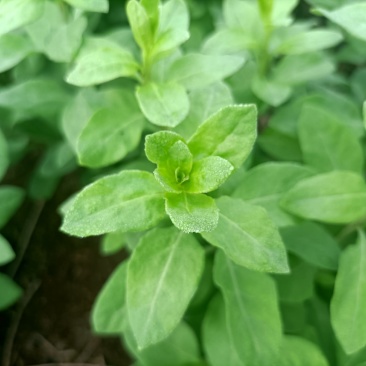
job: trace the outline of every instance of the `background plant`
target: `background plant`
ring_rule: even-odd
[[[14,162],[41,143],[44,152],[28,186],[27,195],[36,199],[52,197],[60,178],[80,165],[89,169],[80,170],[82,185],[89,184],[61,207],[64,219],[62,230],[76,236],[103,235],[100,251],[107,256],[124,248],[132,255],[117,267],[99,294],[92,313],[92,326],[98,334],[119,336],[140,365],[331,365],[361,366],[365,360],[366,332],[364,327],[366,292],[364,273],[366,243],[363,231],[366,217],[364,169],[365,85],[365,3],[355,1],[233,0],[205,2],[172,0],[165,2],[131,0],[125,5],[120,2],[70,0],[63,2],[22,0],[0,1],[0,50],[5,56],[0,61],[0,69],[5,72],[0,91],[0,118]],[[11,259],[9,245],[3,244],[4,261]],[[255,103],[260,114],[257,124]],[[5,156],[6,142],[0,144]]]

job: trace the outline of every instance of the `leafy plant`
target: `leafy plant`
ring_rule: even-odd
[[[365,230],[366,218],[365,143],[366,110],[365,33],[366,6],[363,2],[347,0],[277,0],[231,0],[204,2],[193,0],[129,0],[126,5],[114,0],[69,0],[54,2],[47,0],[0,0],[0,73],[0,115],[4,137],[0,134],[0,172],[3,176],[10,162],[15,163],[23,156],[37,149],[39,160],[25,191],[31,199],[51,199],[61,178],[77,168],[81,190],[61,205],[62,232],[79,237],[101,235],[101,255],[111,255],[123,249],[129,257],[118,266],[100,291],[91,313],[91,324],[95,332],[104,336],[119,336],[138,366],[207,365],[214,366],[267,365],[362,366],[366,359],[366,329]],[[1,187],[0,227],[4,224],[20,204],[23,193],[17,187]],[[0,298],[0,310],[19,297],[19,288],[1,273],[0,290],[11,295]],[[9,244],[0,236],[0,264],[5,264],[15,256]]]

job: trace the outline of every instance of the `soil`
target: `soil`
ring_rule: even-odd
[[[13,276],[15,280],[24,290],[24,295],[12,308],[0,314],[0,366],[26,366],[35,365],[39,366],[62,365],[66,366],[103,365],[125,366],[133,364],[122,347],[119,338],[101,338],[93,334],[89,321],[91,309],[97,294],[112,271],[126,256],[124,252],[104,258],[99,252],[99,238],[80,239],[68,236],[59,231],[61,220],[57,212],[57,206],[78,189],[78,175],[74,173],[63,179],[53,198],[46,202],[25,202],[19,211],[3,231],[4,235],[15,247],[18,262],[14,262],[3,270]],[[27,177],[9,175],[6,183],[22,182]]]

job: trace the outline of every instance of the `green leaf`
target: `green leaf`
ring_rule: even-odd
[[[325,55],[320,52],[310,53],[302,55],[292,55],[283,57],[276,65],[273,69],[272,81],[290,86],[324,78],[330,74],[335,70],[335,66]]]
[[[328,173],[322,174],[303,180],[299,182],[285,194],[281,202],[282,207],[288,211],[294,214],[304,218],[316,220],[328,223],[340,224],[344,224],[356,221],[366,216],[366,184],[361,176],[351,172],[341,171],[335,171]]]
[[[132,256],[128,266],[127,289],[127,304],[130,323],[138,345],[140,349],[163,340],[176,328],[197,288],[204,264],[204,252],[194,237],[178,231],[173,227],[161,229],[155,229],[144,236]]]
[[[163,193],[161,188],[154,178],[151,173],[140,171],[124,171],[120,173],[104,177],[84,188],[77,196],[66,213],[61,230],[70,234],[81,237],[102,234],[117,231],[140,231],[145,230],[154,226],[165,216],[164,208]]]
[[[16,301],[18,300],[22,293],[22,291],[20,287],[7,276],[1,273],[0,274],[0,287],[1,291],[0,302],[0,311],[5,309],[11,305]]]
[[[275,51],[280,54],[294,55],[298,54],[302,54],[316,51],[332,47],[336,45],[344,39],[338,31],[317,29],[290,35],[284,40]]]
[[[332,270],[336,270],[338,266],[338,261],[340,253],[340,249],[337,243],[329,233],[319,225],[309,222],[307,222],[299,225],[283,228],[281,232],[282,237],[287,249],[291,252],[302,258],[309,263],[317,267]]]
[[[108,0],[63,0],[65,1],[74,7],[79,8],[83,10],[94,12],[96,12],[107,13],[109,9],[109,5]]]
[[[181,185],[184,191],[191,193],[206,193],[215,190],[226,181],[231,174],[234,168],[228,161],[218,156],[208,156],[208,157],[198,160],[193,163],[192,169],[189,174],[189,179]]]
[[[349,170],[357,173],[361,173],[363,169],[363,153],[361,144],[357,138],[349,128],[335,120],[332,115],[321,109],[310,104],[303,107],[299,120],[299,137],[305,163],[321,172],[336,170]]]
[[[78,140],[77,147],[78,158],[81,165],[93,168],[103,167],[117,162],[125,157],[128,153],[136,148],[140,140],[143,126],[144,118],[139,109],[132,93],[119,93],[120,100],[124,102],[123,107],[117,108],[105,108],[101,109],[94,114],[83,129]]]
[[[24,194],[23,190],[17,187],[7,186],[1,186],[0,189],[0,228],[2,228],[12,216],[19,207],[23,200]]]
[[[256,119],[258,114],[254,105],[235,105],[224,107],[215,114],[210,117],[202,124],[198,128],[196,132],[191,138],[188,143],[189,148],[194,156],[199,159],[209,156],[219,156],[227,160],[236,168],[237,168],[245,161],[252,149],[257,135]]]
[[[241,361],[247,360],[254,365],[273,365],[273,360],[277,355],[279,351],[282,337],[280,315],[277,303],[277,298],[275,286],[273,280],[266,274],[248,270],[231,262],[220,250],[216,255],[214,269],[214,279],[223,294],[225,303],[227,324],[233,345]]]
[[[2,0],[0,3],[0,35],[8,33],[34,21],[42,14],[44,2],[43,0]]]
[[[112,232],[114,233],[109,233],[104,236],[103,239],[101,243],[101,251],[102,255],[109,255],[114,254],[124,248],[126,244],[126,233],[120,232]]]
[[[107,39],[101,38],[89,38],[84,43],[75,61],[75,65],[67,76],[66,81],[72,85],[81,86],[89,86],[99,84],[121,77],[135,77],[139,67],[132,54],[128,50],[123,48],[116,43]]]
[[[280,226],[290,225],[295,223],[294,218],[280,207],[279,202],[283,195],[298,182],[312,175],[312,171],[306,167],[292,163],[288,163],[268,162],[257,166],[246,173],[236,189],[233,193],[233,197],[241,199],[251,204],[260,206],[266,209],[274,222]]]
[[[328,11],[324,9],[317,9],[319,12],[330,20],[343,28],[352,35],[365,41],[366,41],[366,4],[362,2],[358,2],[360,3],[347,4],[332,11]]]
[[[154,47],[154,54],[156,55],[170,51],[186,41],[189,37],[189,14],[187,6],[183,0],[169,0],[161,6],[159,23]]]
[[[221,365],[239,366],[243,365],[238,356],[234,347],[228,327],[226,317],[225,305],[221,295],[216,295],[211,301],[204,317],[202,329],[203,337],[203,346],[209,362],[211,366],[223,366]]]
[[[285,273],[289,271],[288,267],[285,247],[282,241],[277,228],[273,223],[264,209],[260,207],[249,205],[240,200],[227,197],[223,197],[216,200],[220,216],[218,225],[214,231],[201,234],[209,243],[222,249],[228,257],[235,263],[253,270],[269,272]]]
[[[0,236],[0,266],[6,264],[11,261],[15,258],[15,254],[11,246],[7,240],[1,235]]]
[[[207,55],[199,54],[187,54],[175,61],[170,68],[168,74],[168,80],[177,82],[177,83],[181,84],[188,89],[193,89],[205,87],[208,85],[226,78],[237,71],[243,65],[244,61],[243,57],[235,56]]]
[[[219,217],[219,213],[214,200],[210,197],[203,194],[192,194],[184,192],[182,193],[166,193],[166,202],[165,209],[171,220],[176,227],[186,233],[197,232],[206,232],[214,230],[217,225]]]
[[[0,37],[0,51],[1,55],[0,64],[0,72],[6,71],[14,67],[32,52],[33,50],[32,46],[28,40],[24,37],[20,35],[16,34],[7,34]]]
[[[5,137],[0,128],[0,180],[3,177],[8,167],[9,163],[9,154],[8,145]]]
[[[315,366],[328,366],[328,362],[318,347],[313,343],[303,338],[296,336],[292,336],[286,335],[283,340],[281,348],[280,356],[279,356],[276,364],[283,366],[306,366],[310,365]]]
[[[258,3],[261,15],[263,20],[265,24],[270,24],[271,17],[274,3],[274,0],[259,0]]]
[[[175,127],[186,117],[189,111],[189,100],[185,90],[181,85],[174,83],[162,84],[150,83],[137,87],[136,94],[141,110],[149,121],[156,125],[166,127]]]
[[[193,330],[185,323],[181,322],[167,338],[162,341],[139,351],[135,340],[131,332],[127,332],[125,338],[128,347],[135,357],[140,361],[142,366],[170,366],[174,365],[189,366],[198,366],[202,365],[198,362],[200,358],[200,351],[197,338]]]
[[[70,21],[66,21],[64,14],[59,4],[53,3],[47,1],[44,6],[43,14],[37,20],[26,27],[27,32],[38,51],[45,53],[51,60],[58,62],[70,62],[81,45],[83,33],[87,25],[87,21],[85,17],[78,17]]]
[[[346,353],[353,353],[359,350],[366,345],[366,324],[364,320],[366,316],[366,239],[364,233],[360,231],[358,240],[356,244],[348,247],[343,251],[340,259],[339,270],[336,279],[334,294],[331,303],[331,321],[338,339]]]
[[[91,321],[93,329],[96,333],[104,335],[118,335],[122,333],[126,327],[126,322],[128,321],[125,303],[126,291],[127,262],[123,262],[112,273],[100,291],[94,303],[91,316]]]

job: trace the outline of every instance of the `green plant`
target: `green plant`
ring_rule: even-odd
[[[90,317],[96,334],[119,336],[139,366],[206,365],[214,366],[267,365],[362,366],[366,359],[366,287],[365,283],[366,241],[364,232],[366,219],[365,146],[366,106],[365,35],[366,4],[349,0],[272,0],[231,0],[203,2],[192,0],[129,0],[126,5],[114,0],[69,0],[52,2],[44,0],[0,0],[0,10],[0,70],[5,72],[0,89],[0,116],[5,122],[1,127],[14,152],[13,163],[40,144],[42,153],[26,191],[32,199],[51,198],[60,179],[79,165],[81,191],[67,200],[60,209],[63,218],[62,231],[80,237],[102,235],[101,253],[108,256],[124,249],[129,257],[117,267],[99,293]],[[0,239],[0,265],[14,256],[7,243]],[[0,172],[7,168],[5,139],[0,137]]]

